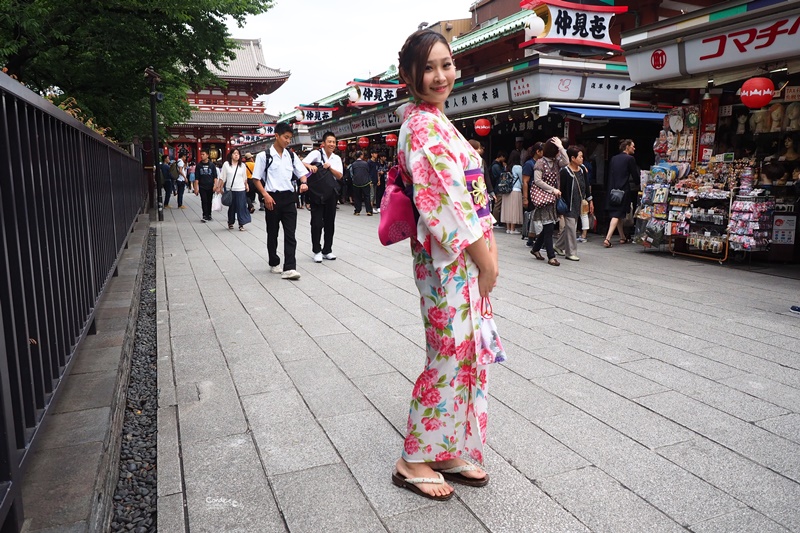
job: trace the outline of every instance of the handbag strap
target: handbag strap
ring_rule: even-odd
[[[235,181],[236,174],[238,171],[239,165],[238,163],[235,169],[233,177],[231,183],[231,187],[230,185],[231,191]]]

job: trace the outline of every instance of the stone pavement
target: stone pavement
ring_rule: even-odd
[[[382,247],[376,237],[378,217],[353,217],[349,205],[338,212],[334,250],[340,259],[314,264],[309,243],[309,213],[298,213],[298,282],[268,273],[263,213],[257,213],[247,232],[227,231],[222,213],[210,224],[200,224],[199,201],[191,196],[186,210],[167,209],[158,235],[159,453],[159,530],[165,532],[475,531],[754,532],[800,531],[800,319],[787,311],[800,301],[800,281],[733,269],[714,263],[645,252],[634,244],[603,249],[599,235],[580,247],[581,261],[555,268],[533,259],[519,237],[498,232],[502,274],[492,299],[496,320],[510,360],[491,369],[487,469],[493,480],[486,489],[456,486],[457,497],[445,503],[432,502],[392,486],[389,475],[401,450],[411,388],[424,363],[424,339],[407,244]]]

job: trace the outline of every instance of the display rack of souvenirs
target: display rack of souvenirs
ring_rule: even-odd
[[[708,164],[696,166],[694,170],[674,182],[671,187],[669,196],[666,233],[670,237],[671,253],[704,258],[724,262],[728,255],[728,238],[727,229],[731,205],[731,192],[738,184],[738,173],[734,164]]]
[[[772,218],[776,200],[770,197],[756,195],[764,191],[758,190],[753,190],[750,195],[737,195],[733,202],[728,231],[730,245],[733,250],[751,252],[768,250],[772,228]]]
[[[648,248],[660,246],[664,241],[665,231],[668,236],[669,226],[667,221],[669,209],[669,200],[670,184],[677,178],[679,170],[677,166],[663,163],[652,166],[643,183],[642,196],[636,215],[635,231],[633,241]]]

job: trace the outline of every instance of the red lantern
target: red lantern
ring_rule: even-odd
[[[363,149],[367,148],[370,144],[369,138],[365,137],[360,137],[357,142],[358,146]]]
[[[337,147],[340,151],[345,152],[347,149],[347,142],[343,140],[339,140],[337,144]]]
[[[389,147],[395,147],[398,143],[398,139],[397,135],[393,134],[387,134],[385,138],[385,144]]]
[[[482,118],[475,121],[474,128],[476,133],[481,136],[485,136],[489,134],[491,130],[491,124],[489,120],[484,118]]]
[[[752,109],[758,109],[767,105],[774,98],[774,84],[769,78],[760,77],[747,80],[742,86],[740,92],[742,103]]]

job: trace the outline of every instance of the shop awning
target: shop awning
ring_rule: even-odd
[[[665,115],[663,112],[656,112],[614,109],[591,107],[551,106],[550,109],[578,116],[581,118],[592,119],[614,119],[643,120],[662,121]]]

